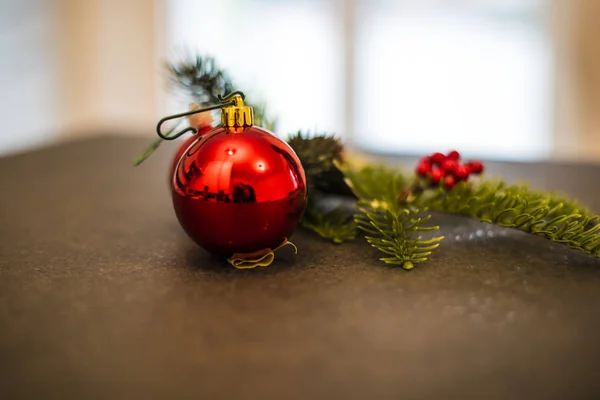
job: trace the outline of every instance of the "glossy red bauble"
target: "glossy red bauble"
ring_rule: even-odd
[[[174,208],[179,222],[190,237],[199,245],[211,253],[228,256],[238,253],[250,253],[268,248],[274,249],[291,236],[305,209],[307,197],[305,174],[300,161],[290,146],[264,129],[253,126],[240,133],[231,133],[223,128],[217,128],[199,138],[186,148],[175,170],[172,182],[172,193]]]

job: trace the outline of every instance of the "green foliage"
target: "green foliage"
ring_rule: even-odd
[[[530,190],[524,185],[508,185],[501,181],[482,181],[477,184],[467,183],[457,184],[449,193],[439,189],[430,197],[420,197],[418,203],[429,207],[433,210],[463,215],[482,221],[527,232],[565,245],[596,257],[600,257],[600,217],[591,215],[587,209],[583,208],[576,202],[555,194],[551,194]]]
[[[380,258],[384,263],[401,265],[406,270],[412,269],[415,263],[426,261],[433,249],[437,248],[444,237],[440,236],[427,239],[418,234],[425,231],[437,231],[439,226],[426,226],[425,223],[432,217],[429,215],[421,217],[421,210],[411,207],[400,208],[394,211],[381,205],[387,203],[378,203],[376,208],[372,207],[372,203],[360,202],[359,211],[355,216],[355,220],[358,227],[367,234],[366,239],[373,247],[389,256]]]
[[[354,217],[357,227],[366,234],[366,240],[375,248],[387,255],[379,259],[389,264],[401,265],[405,269],[412,269],[415,263],[426,261],[433,249],[437,248],[443,237],[424,238],[420,232],[436,232],[440,227],[427,225],[431,215],[425,215],[426,209],[421,209],[405,203],[408,180],[403,174],[390,168],[382,166],[368,166],[361,169],[353,169],[349,167],[344,169],[351,187],[359,200],[357,204],[358,210]]]
[[[341,167],[353,192],[358,199],[367,200],[384,201],[391,205],[398,203],[398,198],[409,185],[409,179],[400,171],[384,165],[371,165],[358,169],[349,165]]]
[[[134,161],[134,166],[138,166],[157,150],[163,141],[161,137],[152,142],[149,146],[144,152],[137,156],[137,157]],[[180,126],[183,121],[181,118],[178,123],[169,129],[165,132],[165,136],[169,136]]]
[[[174,63],[169,63],[167,66],[171,79],[174,84],[185,92],[197,103],[201,105],[214,104],[219,104],[218,96],[233,92],[234,88],[233,82],[225,70],[218,66],[214,58],[197,55],[198,56],[184,58]]]
[[[329,212],[320,211],[319,202],[327,195],[333,193],[352,197],[352,192],[346,183],[344,174],[338,167],[337,163],[343,162],[343,146],[340,140],[331,135],[322,134],[308,135],[299,131],[295,135],[291,135],[288,140],[288,144],[293,148],[302,163],[306,177],[309,201],[301,225],[305,228],[313,231],[320,236],[337,244],[355,239],[356,233],[356,227],[352,218],[352,213],[339,207]]]
[[[360,169],[344,168],[344,172],[358,200],[358,212],[355,217],[358,228],[367,234],[366,238],[372,246],[386,254],[381,260],[387,263],[402,265],[411,269],[414,263],[425,261],[443,237],[423,238],[417,234],[421,231],[436,231],[437,227],[424,225],[430,217],[425,210],[432,210],[461,215],[481,221],[519,230],[543,237],[596,257],[600,257],[600,217],[592,215],[587,209],[577,202],[559,194],[531,190],[525,185],[509,185],[499,180],[458,183],[450,192],[441,187],[430,189],[422,188],[418,181],[412,181],[394,169],[381,166],[370,166]]]
[[[314,134],[316,135],[304,134],[299,131],[295,135],[291,135],[288,140],[288,144],[293,148],[301,161],[307,178],[310,196],[317,197],[323,194],[334,194],[342,196],[353,196],[352,192],[346,183],[344,175],[338,167],[338,163],[344,163],[344,147],[340,140],[332,135],[322,134]]]
[[[217,64],[214,58],[207,56],[196,55],[195,57],[185,57],[174,63],[167,64],[167,68],[172,82],[176,87],[185,93],[196,103],[202,106],[217,104],[219,103],[219,95],[226,95],[238,89],[233,80],[227,72]],[[276,131],[277,120],[268,116],[265,102],[256,102],[258,103],[248,102],[246,103],[254,108],[254,117],[256,125],[264,127],[269,130]]]
[[[313,231],[323,238],[330,240],[336,244],[354,240],[357,232],[357,228],[352,218],[352,213],[340,207],[326,213],[318,211],[311,207],[306,212],[300,225],[305,228]]]

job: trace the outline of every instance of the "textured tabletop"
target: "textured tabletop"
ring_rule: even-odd
[[[363,398],[557,399],[600,398],[600,261],[539,238],[454,217],[436,217],[447,239],[429,261],[408,272],[378,263],[378,254],[362,241],[336,247],[299,230],[293,237],[300,254],[283,249],[272,267],[238,272],[195,246],[183,233],[173,214],[166,175],[170,152],[167,146],[137,169],[130,162],[148,140],[105,138],[64,145],[0,160],[0,398],[208,398],[212,399]],[[544,189],[559,189],[579,198],[595,211],[600,211],[599,167],[585,166],[489,163],[489,173],[513,180],[519,176]]]

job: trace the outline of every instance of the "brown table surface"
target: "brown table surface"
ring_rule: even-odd
[[[408,273],[377,262],[377,253],[362,241],[336,247],[300,230],[293,238],[300,250],[297,256],[286,250],[270,268],[238,272],[197,247],[185,235],[174,218],[165,176],[171,151],[163,149],[139,168],[131,168],[131,160],[150,140],[107,137],[68,144],[0,159],[0,398],[398,398],[555,399],[600,398],[600,261],[539,238],[454,217],[437,217],[447,238],[429,262]],[[599,166],[489,163],[489,172],[513,180],[519,176],[542,188],[562,190],[580,199],[594,210],[600,210]]]

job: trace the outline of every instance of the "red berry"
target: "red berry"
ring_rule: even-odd
[[[455,150],[448,152],[447,158],[450,159],[458,161],[460,158],[460,154]]]
[[[484,168],[483,163],[479,161],[472,161],[467,164],[469,167],[472,173],[477,174],[479,174],[483,172]]]
[[[454,177],[451,175],[449,175],[444,178],[444,184],[446,188],[447,189],[449,190],[453,188],[456,182]]]
[[[438,166],[442,164],[442,162],[447,158],[442,153],[436,152],[431,155],[430,158],[431,163]]]
[[[446,173],[453,173],[456,168],[457,168],[458,164],[457,160],[447,158],[442,162],[441,167]]]
[[[431,184],[436,185],[440,182],[444,175],[443,171],[440,169],[436,169],[438,168],[434,169],[433,169],[430,174],[430,178]]]
[[[469,179],[468,178],[471,172],[471,170],[468,165],[461,164],[456,167],[453,174],[457,181]]]
[[[428,162],[424,162],[422,161],[417,165],[416,169],[416,173],[420,176],[426,176],[431,170],[431,166]]]

